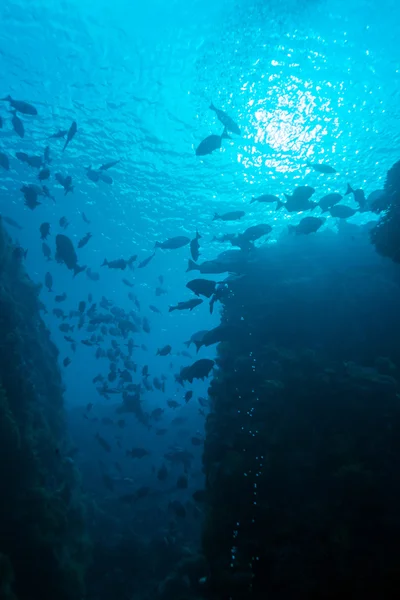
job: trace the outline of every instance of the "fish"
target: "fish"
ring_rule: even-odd
[[[193,391],[191,390],[187,392],[186,393],[184,397],[185,402],[188,403],[193,396]]]
[[[50,147],[48,146],[46,146],[44,151],[43,160],[45,164],[49,164],[52,162],[50,158]]]
[[[47,180],[50,176],[50,172],[49,168],[46,167],[40,171],[38,175],[38,179],[41,181]]]
[[[78,248],[81,248],[85,246],[88,242],[92,236],[92,234],[91,233],[87,233],[84,237],[79,240],[78,244]]]
[[[68,132],[68,130],[60,130],[50,136],[49,137],[48,139],[54,139],[65,138]]]
[[[45,222],[41,224],[39,230],[40,228],[41,239],[45,241],[50,233],[50,223],[46,222]]]
[[[223,138],[224,139],[231,139],[227,132],[226,127],[220,136],[215,134],[210,135],[200,142],[198,146],[195,151],[196,156],[203,156],[211,154],[214,151],[221,148]]]
[[[158,297],[162,295],[167,294],[167,290],[164,289],[160,287],[156,287],[155,291],[155,295]]]
[[[85,223],[90,224],[90,222],[84,212],[82,210],[81,215],[82,217],[85,222]]]
[[[92,169],[91,165],[88,167],[86,167],[86,174],[88,178],[89,179],[94,182],[96,183],[99,181],[100,177],[99,173],[95,170]]]
[[[51,199],[55,202],[55,199],[53,195],[52,196],[47,186],[43,185],[42,188],[43,195]]]
[[[109,443],[101,436],[100,437],[99,433],[96,433],[95,438],[101,447],[107,452],[111,452],[111,447]]]
[[[16,158],[22,162],[23,162],[34,168],[40,169],[42,167],[43,163],[41,156],[29,155],[23,152],[16,152]]]
[[[208,330],[201,330],[191,335],[189,340],[184,342],[184,343],[188,349],[193,342],[194,345],[196,341],[200,341],[203,339],[204,335],[208,333]]]
[[[99,169],[102,170],[107,170],[111,168],[120,162],[120,159],[116,159],[118,160],[111,161],[107,163],[101,165]]]
[[[13,258],[18,261],[21,261],[27,257],[28,250],[21,247],[21,246],[18,245],[13,249],[12,254]]]
[[[358,209],[354,209],[346,205],[338,205],[340,204],[333,206],[329,211],[329,212],[333,218],[334,217],[344,219],[354,216],[358,211]]]
[[[233,339],[240,339],[242,331],[238,326],[224,325],[221,324],[216,327],[208,331],[204,332],[202,336],[197,339],[194,339],[193,342],[196,347],[197,352],[199,352],[200,348],[204,346],[208,347],[217,343],[221,342],[225,342],[229,341]]]
[[[316,163],[307,162],[307,166],[311,168],[315,171],[322,174],[334,174],[338,172],[332,167],[328,165]]]
[[[100,275],[98,273],[94,272],[89,268],[87,269],[86,270],[86,274],[89,279],[93,281],[97,281],[100,279]]]
[[[84,301],[80,301],[78,307],[78,309],[81,314],[84,313],[86,306],[86,302]]]
[[[201,239],[201,235],[199,234],[197,230],[196,229],[196,234],[195,238],[192,239],[190,243],[190,248],[191,254],[193,261],[197,262],[198,259],[200,255],[199,248],[199,241],[197,240]]]
[[[178,249],[187,245],[190,244],[190,238],[183,236],[178,236],[176,237],[170,238],[163,242],[158,242],[158,240],[155,244],[155,248],[168,249]]]
[[[126,456],[128,456],[132,458],[136,458],[140,459],[144,457],[145,456],[150,454],[150,452],[143,448],[139,447],[135,447],[130,450],[126,450]]]
[[[233,211],[220,215],[217,213],[214,214],[213,221],[215,220],[232,221],[241,219],[246,213],[243,211]]]
[[[9,217],[2,215],[0,217],[3,221],[7,223],[11,226],[19,230],[22,230],[23,228],[22,226],[13,219]]]
[[[169,355],[171,353],[171,349],[172,349],[170,345],[167,345],[157,350],[156,355],[165,356]]]
[[[190,365],[181,369],[179,375],[176,376],[176,379],[182,386],[185,381],[189,381],[189,383],[193,383],[193,379],[202,379],[202,380],[206,377],[208,377],[215,364],[214,360],[208,359],[201,359]]]
[[[149,305],[150,310],[153,310],[151,311],[158,314],[162,314],[160,310],[155,306],[153,305]]]
[[[138,268],[143,268],[147,266],[154,257],[155,256],[155,252],[152,253],[154,254],[152,254],[148,257],[139,263]]]
[[[64,188],[64,195],[67,195],[68,192],[72,192],[74,189],[72,185],[72,177],[70,176],[65,176],[65,177],[61,174],[56,172],[55,177],[56,181]]]
[[[20,112],[22,114],[33,116],[37,116],[37,109],[32,105],[24,101],[18,100],[13,99],[10,95],[8,95],[0,100],[5,101],[9,101],[10,105],[16,112]]]
[[[67,134],[67,138],[65,142],[65,144],[63,148],[63,152],[64,152],[68,145],[75,135],[77,131],[77,123],[74,121],[73,121],[69,129]]]
[[[367,203],[364,191],[362,189],[358,189],[354,190],[349,183],[347,189],[345,196],[352,192],[354,200],[356,201],[359,206],[360,212],[363,212],[365,208]]]
[[[5,170],[9,170],[10,166],[9,159],[7,155],[5,153],[1,152],[0,153],[0,166]]]
[[[326,219],[321,217],[315,217],[310,216],[303,218],[297,226],[288,225],[288,231],[297,235],[302,235],[300,234],[306,235],[317,232],[324,223],[325,223]]]
[[[59,330],[63,332],[64,333],[68,333],[70,330],[71,332],[74,330],[74,326],[72,326],[66,323],[64,323],[59,326]],[[58,310],[60,314],[61,313],[64,312],[59,309],[53,309],[53,311],[54,315],[56,310]],[[64,319],[64,314],[63,317]]]
[[[286,203],[279,201],[277,204],[277,210],[283,206],[289,212],[299,212],[315,208],[315,203],[310,201],[311,196],[315,193],[315,189],[309,186],[300,186],[296,188],[291,196],[286,194],[284,194],[287,201]]]
[[[169,308],[169,312],[171,312],[175,310],[185,310],[187,309],[191,311],[197,306],[201,304],[204,301],[200,299],[193,299],[186,301],[180,302],[179,301],[177,305],[171,306]]]
[[[342,200],[343,196],[339,193],[331,193],[324,196],[316,203],[315,202],[315,207],[319,206],[322,212],[322,213],[326,212],[331,208]]]
[[[45,284],[48,289],[49,292],[52,292],[53,279],[51,274],[50,272],[46,272],[45,277]]]
[[[67,357],[63,360],[63,364],[65,368],[66,367],[70,364],[71,364],[71,359],[68,357]]]
[[[113,269],[118,269],[125,270],[127,266],[129,266],[137,259],[137,255],[132,255],[128,260],[122,259],[118,259],[111,261],[106,260],[108,259],[104,259],[104,263],[100,266],[108,266],[108,268]]]
[[[23,193],[25,200],[25,205],[32,210],[33,210],[42,203],[37,201],[38,193],[36,189],[31,185],[25,186],[25,185],[20,189]]]
[[[104,182],[111,185],[113,182],[113,180],[111,176],[101,171],[101,172],[98,173],[99,179]]]
[[[56,295],[55,297],[55,301],[58,303],[65,301],[67,297],[67,295],[65,292],[61,295]]]
[[[70,239],[66,236],[62,234],[58,234],[56,237],[56,252],[55,257],[57,261],[66,265],[68,269],[74,271],[74,276],[86,269],[86,266],[79,266],[77,260],[77,256],[72,243]]]
[[[66,217],[61,217],[59,221],[59,225],[64,229],[66,229],[68,227],[69,223]]]
[[[192,292],[198,296],[201,295],[209,298],[215,293],[215,289],[217,284],[215,281],[203,279],[196,279],[189,281],[185,286],[192,291]]]
[[[24,138],[25,134],[24,126],[22,120],[17,116],[16,111],[14,114],[13,112],[12,122],[13,128],[19,137]]]
[[[253,202],[266,203],[271,203],[280,202],[280,198],[276,196],[271,194],[265,194],[257,197],[253,197],[250,202],[250,204],[255,203]]]
[[[134,286],[134,283],[133,283],[128,280],[124,278],[123,277],[122,281],[125,285],[131,288],[135,287]]]
[[[174,400],[170,399],[166,401],[169,408],[175,409],[181,406],[181,404]]]
[[[63,310],[56,308],[54,308],[52,312],[57,318],[61,318],[65,319],[66,317]],[[68,327],[68,332],[69,330],[69,325]]]
[[[211,102],[209,109],[215,112],[219,121],[220,121],[227,131],[229,131],[238,135],[241,135],[240,129],[236,123],[233,120],[227,113],[222,110],[218,109]]]

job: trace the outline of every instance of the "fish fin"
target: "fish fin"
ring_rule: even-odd
[[[176,307],[172,306],[170,306],[168,312],[172,312],[172,311],[176,310]]]
[[[186,271],[187,272],[193,270],[198,270],[198,266],[193,260],[189,259],[188,262],[188,267]]]
[[[253,196],[250,202],[251,205],[253,203],[256,202],[256,198],[254,197]]]
[[[284,193],[283,195],[284,195],[287,201],[290,201],[291,197],[291,196]]]
[[[194,341],[194,343],[196,347],[196,353],[198,353],[200,349],[202,346],[202,345],[201,341]]]
[[[108,264],[108,263],[107,259],[104,259],[104,261],[102,265],[100,266],[107,266]]]
[[[157,241],[155,243],[155,247],[154,245],[155,248],[159,248],[161,247],[161,243]]]
[[[215,212],[213,219],[214,222],[214,220],[218,220],[221,218],[218,214],[218,213]]]
[[[81,267],[79,265],[75,265],[74,270],[74,277],[78,274],[86,269],[86,265],[85,265]]]
[[[216,107],[214,106],[212,102],[211,103],[209,107],[210,110],[216,111]]]
[[[232,139],[231,136],[230,137],[227,131],[227,128],[225,127],[221,136],[222,139]]]
[[[354,194],[354,191],[350,184],[348,182],[346,191],[344,195],[348,195],[352,193]]]
[[[312,211],[316,209],[319,205],[317,202],[314,202],[313,205],[310,210],[312,210]]]
[[[285,206],[285,202],[284,204],[283,202],[279,200],[277,203],[276,210],[278,210],[283,207]]]

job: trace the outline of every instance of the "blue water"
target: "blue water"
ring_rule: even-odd
[[[116,448],[110,461],[120,460],[138,486],[154,480],[153,466],[158,469],[170,444],[187,445],[195,431],[203,432],[204,416],[198,413],[197,395],[207,396],[207,380],[182,388],[175,383],[174,375],[191,360],[180,355],[184,343],[195,331],[214,327],[219,321],[219,307],[210,315],[207,301],[192,312],[168,312],[169,306],[193,296],[183,285],[198,274],[185,272],[190,250],[159,251],[147,268],[122,273],[101,268],[104,258],[111,260],[136,254],[139,261],[152,254],[155,242],[180,234],[193,238],[197,228],[201,234],[201,260],[209,260],[228,247],[210,241],[220,233],[239,232],[256,223],[267,222],[273,226],[272,243],[285,231],[288,223],[297,224],[304,215],[270,210],[270,205],[249,204],[253,195],[290,193],[296,184],[315,186],[317,199],[332,191],[344,192],[348,182],[369,192],[382,188],[387,169],[398,159],[400,104],[400,50],[395,24],[400,17],[400,8],[394,0],[379,3],[366,0],[333,1],[189,0],[131,2],[127,0],[3,1],[0,7],[0,52],[1,94],[28,101],[38,108],[38,117],[21,116],[27,133],[22,141],[11,128],[7,102],[0,103],[4,125],[0,133],[0,149],[11,157],[11,171],[0,170],[0,212],[24,226],[21,232],[6,225],[12,237],[28,250],[25,266],[32,280],[42,283],[48,269],[54,277],[53,294],[42,288],[41,298],[50,312],[44,317],[58,350],[74,434],[87,475],[100,454],[93,436],[98,430],[111,441],[116,435],[98,425],[81,421],[83,407],[94,402],[93,414],[112,414],[116,400],[106,401],[97,394],[92,379],[98,373],[108,374],[108,360],[95,360],[94,351],[78,342],[88,337],[83,330],[72,334],[78,341],[76,354],[72,353],[51,312],[55,294],[67,293],[68,300],[58,307],[72,311],[90,292],[98,303],[103,295],[127,311],[133,306],[121,277],[134,281],[133,290],[151,324],[151,332],[134,335],[135,343],[147,345],[148,350],[135,349],[134,358],[139,370],[147,364],[152,377],[167,374],[166,395],[157,390],[143,394],[146,410],[162,406],[166,410],[158,426],[169,430],[163,438],[139,425],[129,414],[121,448]],[[76,244],[89,230],[94,236],[79,253],[79,262],[100,273],[100,280],[92,283],[83,272],[74,278],[64,265],[46,262],[42,254],[39,225],[46,221],[52,225],[49,243],[54,254],[54,241],[62,215],[71,223],[66,232]],[[14,158],[16,151],[39,154],[50,144],[52,178],[48,184],[57,201],[46,200],[33,212],[24,206],[20,185],[35,182],[36,171]],[[243,134],[224,141],[221,150],[203,158],[195,157],[195,148],[204,137],[223,130],[209,106],[211,101],[234,118]],[[114,184],[89,182],[84,168],[120,158],[120,163],[109,171]],[[65,152],[61,152],[63,140],[46,140],[59,129],[66,129],[76,119],[79,131]],[[128,466],[123,454],[131,445],[151,448],[151,456]],[[239,223],[212,222],[215,211],[246,210],[246,215]],[[75,192],[66,196],[52,177],[57,172],[73,176]],[[164,406],[167,397],[181,401],[187,388],[196,392],[190,403],[175,411]],[[331,164],[339,174],[322,176],[307,167],[307,161]],[[173,357],[157,357],[156,349],[171,343]],[[200,485],[200,448],[191,448],[198,462],[193,479]],[[188,419],[180,433],[169,422],[178,415]],[[164,276],[166,295],[155,297],[159,274]],[[376,217],[366,212],[348,220],[360,224]],[[214,349],[201,349],[198,358],[214,357]],[[336,231],[337,221],[329,216],[325,226]],[[149,303],[159,307],[161,315],[150,312]],[[82,210],[92,223],[88,226],[81,217]],[[67,367],[61,365],[66,356],[73,362]]]

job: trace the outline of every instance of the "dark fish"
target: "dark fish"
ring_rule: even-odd
[[[218,325],[218,326],[210,330],[203,333],[203,335],[198,337],[198,339],[194,339],[193,342],[195,344],[197,352],[199,352],[200,348],[204,346],[208,347],[217,343],[221,342],[225,342],[229,341],[233,339],[239,339],[241,331],[238,327],[234,327],[229,325]]]
[[[12,119],[12,123],[14,130],[17,134],[19,137],[24,138],[25,132],[23,123],[16,113],[14,113]]]
[[[50,233],[50,224],[51,223],[45,222],[40,225],[40,229],[41,239],[45,241]]]
[[[71,365],[71,359],[68,357],[64,359],[63,362],[64,367],[67,367],[70,363]]]
[[[90,224],[90,222],[86,216],[84,212],[81,212],[81,215],[84,221],[88,224]]]
[[[176,376],[176,380],[183,385],[184,381],[188,381],[192,383],[194,379],[203,379],[209,375],[214,366],[215,362],[210,359],[200,359],[191,365],[186,367],[182,368],[178,376]]]
[[[187,392],[186,393],[184,397],[185,402],[188,403],[193,396],[193,391],[191,390]]]
[[[226,130],[239,135],[241,134],[240,129],[230,116],[222,110],[218,109],[211,103],[209,108],[216,113],[218,119],[222,124]]]
[[[126,456],[128,456],[132,458],[136,458],[140,459],[144,457],[145,456],[150,454],[146,449],[139,447],[135,447],[130,450],[126,450]]]
[[[49,139],[56,139],[63,138],[67,135],[68,131],[69,130],[59,130],[59,131],[54,134],[53,133],[50,137],[49,135]]]
[[[134,286],[134,283],[133,283],[128,280],[124,278],[123,277],[122,281],[125,285],[131,288],[135,287]]]
[[[79,312],[82,314],[84,313],[86,306],[86,302],[84,301],[80,301],[78,307]]]
[[[45,277],[45,284],[48,289],[49,292],[52,292],[53,279],[51,274],[50,272],[46,272]]]
[[[120,159],[116,159],[118,160],[111,161],[100,166],[100,170],[106,170],[113,167],[114,166],[120,162]]]
[[[198,296],[201,295],[209,298],[215,293],[215,289],[217,284],[215,281],[203,279],[194,279],[187,283],[185,286]]]
[[[47,186],[43,185],[42,188],[43,195],[51,199],[55,202],[55,199],[53,195],[52,196]]]
[[[47,180],[50,176],[50,169],[47,167],[40,171],[38,175],[38,179],[41,181]]]
[[[113,182],[113,180],[111,176],[101,171],[101,172],[98,173],[99,179],[104,182],[111,185]]]
[[[100,177],[99,173],[95,170],[92,169],[90,165],[89,167],[86,168],[86,174],[88,178],[92,181],[96,183],[99,181]]]
[[[297,236],[302,234],[306,235],[317,232],[322,225],[324,224],[326,219],[322,218],[314,217],[309,216],[302,219],[297,226],[288,225],[289,232],[294,232]]]
[[[307,166],[311,168],[317,172],[323,174],[332,174],[336,173],[336,170],[332,167],[328,165],[307,162]]]
[[[64,229],[66,229],[68,227],[69,223],[66,217],[61,217],[59,221],[59,225]]]
[[[23,186],[21,189],[24,195],[25,199],[25,205],[32,210],[34,210],[37,206],[41,204],[41,203],[37,201],[38,193],[36,189],[33,186],[29,185],[27,186]]]
[[[98,273],[94,272],[89,268],[86,271],[87,276],[90,280],[94,281],[98,281],[100,279],[100,275]]]
[[[283,206],[289,212],[300,212],[311,209],[315,208],[316,204],[310,201],[310,197],[312,196],[316,189],[308,186],[300,186],[296,188],[291,196],[284,194],[288,202],[284,203],[279,201],[277,204],[277,210]]]
[[[111,447],[109,443],[101,436],[100,437],[99,433],[96,433],[95,438],[103,449],[107,452],[111,452]]]
[[[56,237],[56,253],[55,257],[57,261],[66,265],[68,269],[74,271],[74,276],[86,269],[86,266],[79,266],[77,262],[77,256],[72,243],[70,239],[66,236],[62,234],[58,234]]]
[[[77,131],[77,123],[74,121],[73,121],[68,131],[67,136],[64,147],[63,146],[63,151],[65,150],[69,143],[73,138],[75,135]]]
[[[333,206],[329,211],[332,217],[344,219],[354,216],[358,211],[358,210],[345,205],[338,205],[340,204]]]
[[[201,237],[197,230],[196,235],[194,239],[191,240],[190,245],[190,249],[192,258],[196,263],[200,255],[199,250],[199,241],[197,240],[201,239]]]
[[[155,248],[168,249],[177,249],[185,246],[189,244],[190,242],[190,238],[183,236],[176,236],[178,237],[171,238],[163,242],[156,242],[155,244]]]
[[[2,215],[1,214],[1,218],[7,223],[11,226],[16,228],[17,229],[22,230],[23,228],[13,219],[9,217]]]
[[[67,297],[67,295],[65,292],[61,295],[56,295],[55,297],[55,301],[58,303],[65,301]]]
[[[117,259],[113,261],[108,261],[106,258],[101,266],[108,266],[108,268],[113,269],[118,269],[125,270],[127,266],[129,266],[137,259],[137,255],[133,255],[127,260],[120,258],[122,259]]]
[[[52,162],[50,158],[50,147],[48,146],[46,146],[44,152],[44,162],[45,164],[49,164]]]
[[[188,341],[184,342],[185,345],[189,348],[192,343],[195,344],[195,343],[200,341],[203,339],[204,335],[208,333],[208,330],[200,330],[192,335]]]
[[[3,169],[8,170],[10,168],[8,156],[5,153],[1,152],[0,153],[0,165]]]
[[[150,310],[153,310],[151,311],[158,314],[162,314],[160,310],[155,306],[153,305],[149,305]]]
[[[145,317],[143,317],[142,327],[144,332],[150,334],[151,332],[150,325],[148,319]]]
[[[64,313],[64,311],[58,308],[54,308],[52,312],[58,318],[63,318],[63,319],[67,316]],[[68,327],[68,332],[69,330],[69,325]]]
[[[198,156],[203,156],[211,154],[214,151],[221,148],[223,138],[224,139],[231,139],[227,132],[226,127],[221,135],[212,134],[204,139],[199,145],[196,149],[195,154]]]
[[[139,263],[138,268],[143,268],[147,266],[153,258],[155,256],[155,252],[148,257]]]
[[[3,101],[8,101],[11,107],[16,111],[26,115],[36,116],[38,114],[36,108],[30,104],[24,101],[15,100],[9,95],[4,98],[0,99]]]
[[[171,353],[171,349],[172,349],[170,345],[167,345],[162,348],[157,350],[157,351],[156,355],[165,356],[169,355]]]
[[[175,310],[184,310],[188,309],[191,311],[197,306],[203,302],[203,300],[199,299],[193,299],[186,301],[182,302],[178,302],[178,304],[174,306],[170,306],[169,308],[169,312],[171,312]]]
[[[222,215],[217,214],[216,212],[212,220],[216,220],[231,221],[238,220],[245,216],[245,212],[243,211],[232,211],[226,213]]]
[[[360,212],[363,212],[365,208],[367,203],[364,191],[362,189],[358,189],[354,190],[348,183],[348,187],[345,196],[352,192],[354,200],[356,201],[359,206]]]
[[[78,244],[78,248],[81,248],[85,246],[88,242],[92,236],[92,234],[91,233],[87,233],[84,237],[79,240]]]
[[[273,203],[278,202],[280,201],[278,197],[274,195],[269,194],[265,194],[257,197],[253,197],[251,201],[250,200],[250,204],[255,202],[264,203]]]
[[[71,176],[67,176],[65,177],[61,174],[56,172],[55,177],[56,181],[64,188],[64,192],[66,196],[68,192],[72,192],[74,188],[73,189],[72,182],[72,178]]]
[[[15,260],[20,261],[26,258],[28,250],[26,248],[26,250],[20,246],[16,246],[13,250],[12,255]]]
[[[318,203],[315,204],[315,206],[319,206],[322,212],[326,212],[331,208],[342,200],[343,196],[339,193],[331,193],[324,196],[320,199]]]

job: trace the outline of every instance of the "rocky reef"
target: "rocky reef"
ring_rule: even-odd
[[[0,471],[1,489],[0,534],[0,597],[4,600],[30,600],[34,597],[43,600],[79,600],[84,597],[85,568],[90,558],[90,544],[85,534],[84,521],[84,508],[79,486],[79,478],[72,459],[67,454],[68,443],[65,430],[62,380],[57,362],[58,352],[40,315],[39,288],[29,279],[24,270],[22,249],[13,245],[0,220]]]
[[[273,265],[283,265],[284,245],[276,250],[278,258],[274,261],[274,248],[259,252],[245,276],[231,286],[232,292],[224,300],[222,325],[243,332],[218,345],[218,370],[209,390],[213,405],[206,424],[207,434],[203,459],[206,478],[203,548],[209,567],[204,593],[210,599],[326,600],[350,597],[354,600],[374,597],[395,598],[400,588],[399,551],[400,521],[398,507],[400,500],[400,353],[397,342],[399,293],[389,284],[373,297],[383,276],[378,265],[361,280],[354,280],[354,272],[326,268],[323,237],[317,254],[314,240],[305,242],[289,281],[287,273],[272,272]],[[327,236],[326,247],[337,256],[344,241]],[[373,261],[373,248],[366,259]]]

